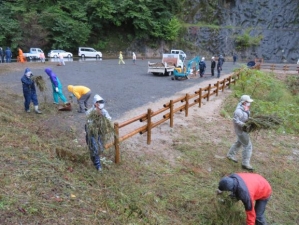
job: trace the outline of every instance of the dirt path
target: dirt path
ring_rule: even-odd
[[[169,125],[169,120],[160,125],[152,130],[152,140],[150,145],[147,145],[147,138],[146,134],[140,135],[138,134],[124,141],[126,153],[135,157],[139,155],[139,156],[144,154],[166,159],[171,162],[181,154],[173,149],[178,137],[180,137],[180,131],[186,128],[191,129],[197,129],[194,124],[194,121],[201,120],[208,122],[211,121],[215,122],[218,121],[225,125],[225,133],[227,133],[227,129],[231,127],[231,121],[220,116],[220,112],[221,106],[226,97],[232,92],[228,88],[223,92],[219,92],[220,95],[211,97],[209,101],[204,100],[201,108],[195,105],[189,109],[189,116],[185,118],[185,112],[177,112],[174,117],[174,126],[172,129]],[[193,93],[201,87],[207,87],[212,81],[204,81],[198,85],[184,90],[177,93],[171,98],[163,98],[156,102],[135,109],[127,112],[119,121],[122,122],[143,114],[146,113],[148,108],[150,108],[155,111],[163,107],[163,104],[168,103],[171,99],[174,100],[188,93]],[[214,126],[214,130],[217,135],[222,135],[220,129]],[[128,129],[125,127],[121,129],[121,135],[127,133]],[[143,125],[138,122],[135,126],[135,128]],[[222,79],[229,76],[229,74],[221,77]],[[131,130],[134,129],[134,126],[129,129]],[[233,131],[229,132],[233,135]]]

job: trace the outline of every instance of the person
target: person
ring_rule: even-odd
[[[24,105],[25,107],[25,111],[29,113],[30,111],[30,105],[31,101],[33,102],[35,111],[37,114],[41,114],[41,112],[38,107],[38,101],[36,91],[35,83],[32,79],[33,74],[29,68],[26,68],[24,74],[21,79],[23,91],[23,95],[25,99]]]
[[[123,58],[122,51],[120,51],[119,56],[119,63],[117,64],[121,64],[121,63],[125,64],[125,61],[124,63]]]
[[[11,62],[12,54],[12,53],[9,47],[7,47],[5,53],[6,63],[10,63]]]
[[[227,154],[227,158],[232,161],[236,163],[238,162],[236,158],[236,155],[242,145],[243,148],[242,155],[242,168],[248,170],[252,171],[253,167],[250,165],[250,161],[252,153],[252,144],[249,135],[246,131],[243,131],[243,127],[249,118],[250,114],[250,105],[253,101],[253,99],[251,99],[249,95],[242,95],[238,104],[234,112],[233,120],[234,128],[235,132],[237,136],[237,141],[232,145]]]
[[[136,64],[136,55],[133,51],[133,57],[132,55],[133,61],[133,63]]]
[[[46,68],[45,71],[48,76],[49,76],[52,86],[53,94],[54,104],[59,104],[59,98],[61,99],[64,104],[66,104],[68,103],[66,98],[63,93],[62,89],[62,85],[59,79],[55,73],[49,68]]]
[[[220,78],[220,74],[222,70],[222,68],[224,61],[225,61],[223,56],[221,54],[218,59],[217,67],[217,71],[218,75],[217,73],[217,78]]]
[[[100,135],[94,132],[90,125],[92,125],[93,121],[89,120],[88,120],[86,126],[85,124],[86,138],[86,142],[88,146],[90,153],[90,157],[95,167],[98,171],[102,171],[99,152],[103,152],[104,148],[102,140]],[[93,99],[93,106],[86,113],[87,117],[91,112],[95,111],[109,120],[111,120],[111,118],[107,110],[105,108],[104,110],[104,105],[105,101],[104,100],[100,95],[96,94]]]
[[[4,53],[2,47],[0,47],[0,62],[3,63],[4,63]]]
[[[59,63],[60,67],[61,65],[65,65],[65,64],[64,60],[63,55],[58,53],[59,57]]]
[[[42,63],[45,63],[45,55],[42,51],[40,54],[40,59]]]
[[[235,173],[228,176],[222,178],[219,183],[218,190],[218,194],[220,194],[224,191],[229,191],[232,193],[229,195],[237,200],[241,200],[244,206],[246,213],[246,225],[266,225],[265,212],[266,206],[270,198],[272,193],[272,189],[268,181],[262,176],[258,174],[254,173]]]
[[[211,60],[211,76],[214,76],[214,72],[216,65],[215,57],[212,57]]]
[[[237,60],[237,56],[235,52],[233,55],[233,64],[235,64]]]
[[[88,101],[91,95],[91,91],[88,87],[82,86],[78,86],[68,85],[68,91],[72,93],[77,99],[79,106],[78,114],[79,113],[84,113],[88,108]]]
[[[203,56],[199,64],[199,71],[200,77],[203,77],[204,73],[206,68],[205,59]]]
[[[18,48],[18,52],[19,62],[24,63],[24,57],[23,52],[21,48]]]

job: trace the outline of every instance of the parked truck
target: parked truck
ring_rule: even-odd
[[[151,73],[155,75],[165,75],[169,76],[173,74],[173,72],[176,67],[183,68],[184,66],[184,62],[185,58],[183,55],[179,54],[163,54],[162,61],[161,63],[154,63],[148,62],[148,73]]]
[[[28,53],[23,53],[24,57],[27,57],[25,58],[31,60],[34,59],[40,59],[40,57],[41,53],[45,53],[39,48],[30,48],[30,52]]]

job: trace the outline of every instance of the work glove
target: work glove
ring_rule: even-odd
[[[56,92],[59,92],[59,90],[57,86],[55,89]]]

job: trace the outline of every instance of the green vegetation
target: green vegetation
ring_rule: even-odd
[[[252,29],[250,28],[245,31],[243,35],[241,35],[237,36],[235,41],[236,43],[236,49],[240,50],[244,50],[250,47],[258,46],[263,38],[262,34],[256,37],[252,37],[250,34],[250,32]]]
[[[171,41],[175,40],[180,29],[180,23],[176,15],[180,10],[182,6],[180,1],[164,0],[166,1],[143,1],[121,0],[94,0],[90,1],[80,0],[57,1],[47,0],[16,0],[12,1],[0,1],[0,46],[8,46],[15,50],[18,47],[23,48],[25,52],[31,47],[41,47],[46,50],[55,49],[77,50],[78,46],[89,45],[103,47],[107,47],[107,41],[110,40],[110,34],[125,36],[129,34],[136,39],[141,39],[145,41],[155,41],[164,40]]]
[[[234,172],[241,171],[240,164],[231,163],[225,159],[225,155],[235,137],[230,119],[223,118],[212,115],[212,119],[206,120],[202,118],[193,120],[185,128],[176,126],[171,135],[171,146],[166,144],[158,148],[153,144],[147,148],[138,143],[125,142],[121,145],[122,163],[118,165],[112,163],[114,152],[110,150],[105,151],[104,172],[99,174],[91,164],[81,127],[75,127],[71,117],[57,112],[49,101],[42,102],[43,114],[23,113],[23,97],[12,93],[3,88],[0,97],[0,137],[1,141],[0,162],[0,218],[1,224],[83,224],[87,225],[102,224],[112,225],[119,224],[157,224],[170,225],[193,224],[215,225],[224,224],[237,225],[245,223],[245,216],[243,204],[230,202],[225,196],[216,196],[215,191],[222,176]],[[269,224],[286,225],[298,224],[299,219],[297,205],[299,193],[298,168],[299,164],[298,149],[298,134],[283,134],[272,131],[262,131],[257,135],[251,135],[254,148],[252,163],[258,173],[266,177],[272,185],[273,195],[267,206],[266,214]],[[224,107],[231,116],[240,95],[245,92],[253,96],[252,112],[276,112],[283,113],[291,108],[280,109],[283,105],[287,107],[296,96],[288,94],[283,82],[277,81],[274,73],[267,74],[248,69],[234,88],[233,94],[228,98]],[[291,127],[287,131],[294,131],[296,127],[294,117],[286,116],[286,122]],[[282,88],[277,95],[272,88]],[[277,103],[268,104],[269,110],[264,103],[275,101]],[[66,149],[58,155],[56,149]]]
[[[298,93],[294,95],[292,91],[289,87],[295,85],[298,79],[293,78],[295,75],[288,75],[282,77],[273,73],[267,73],[257,70],[244,69],[242,75],[238,83],[234,88],[234,94],[231,100],[235,104],[241,96],[245,93],[251,96],[255,100],[251,107],[252,115],[270,115],[274,114],[284,120],[284,125],[280,127],[280,132],[295,133],[299,133],[299,121],[299,113],[298,115],[299,107],[299,98]],[[228,104],[225,108],[228,112],[228,114],[232,115],[233,109]]]

